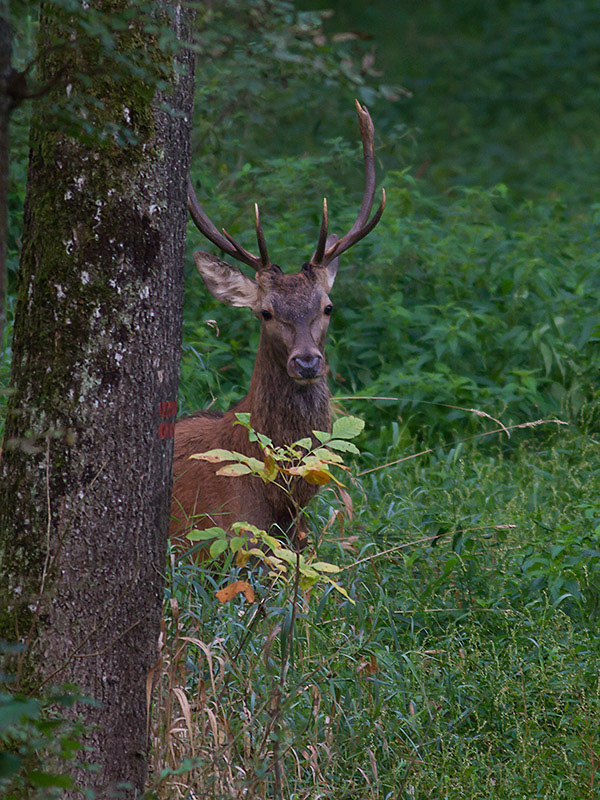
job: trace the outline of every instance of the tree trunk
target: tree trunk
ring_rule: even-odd
[[[9,89],[9,83],[12,72],[12,32],[9,19],[8,0],[0,0],[0,349],[3,343],[5,319],[6,267],[7,243],[7,211],[9,164],[9,123],[12,100]]]
[[[96,773],[79,766],[74,777],[101,798],[114,797],[119,784],[129,785],[123,796],[137,797],[143,788],[147,769],[146,679],[157,657],[171,485],[172,427],[177,392],[181,337],[187,180],[192,106],[193,57],[182,50],[169,97],[154,97],[146,82],[133,78],[125,85],[109,75],[94,76],[96,96],[102,101],[107,125],[130,120],[139,142],[129,145],[89,144],[52,129],[39,107],[32,123],[30,161],[14,335],[12,383],[1,468],[0,503],[0,637],[27,644],[18,666],[20,686],[29,691],[72,682],[100,705],[80,705],[73,712],[84,717],[87,731],[82,762],[100,765]],[[173,0],[172,15],[180,40],[187,38],[190,12]],[[40,43],[61,23],[49,4],[40,24]],[[145,32],[133,42],[148,49],[151,59],[172,61]],[[41,81],[50,79],[65,48],[42,58]],[[98,50],[90,48],[80,55],[93,76]],[[111,0],[115,14],[126,0]],[[176,113],[162,110],[166,98]]]

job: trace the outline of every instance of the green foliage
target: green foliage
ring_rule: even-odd
[[[294,503],[293,484],[300,479],[317,486],[331,484],[350,511],[351,504],[344,486],[332,472],[331,467],[347,469],[338,451],[358,454],[358,448],[349,440],[358,436],[365,426],[363,420],[355,417],[344,417],[336,420],[331,433],[320,431],[312,431],[314,438],[307,437],[285,446],[275,446],[271,438],[251,428],[249,413],[236,413],[237,422],[248,430],[249,441],[258,443],[262,454],[262,460],[234,451],[215,449],[190,455],[189,458],[216,464],[226,462],[215,474],[232,478],[251,475],[277,487]],[[229,550],[234,556],[237,567],[246,567],[252,558],[268,569],[270,578],[285,579],[290,573],[303,591],[324,580],[347,598],[347,591],[328,576],[341,570],[333,563],[312,560],[283,546],[279,540],[267,532],[245,522],[234,522],[231,536],[221,527],[211,527],[200,530],[191,530],[186,536],[192,543],[209,542],[208,555],[216,560]],[[302,508],[295,507],[296,522],[301,518]]]
[[[336,420],[331,433],[320,431],[312,431],[314,439],[309,436],[295,442],[290,445],[278,446],[267,436],[251,428],[249,413],[236,413],[237,423],[248,429],[249,441],[258,443],[263,456],[263,461],[238,452],[217,449],[190,455],[191,459],[203,460],[211,463],[232,462],[217,470],[216,474],[233,477],[251,474],[262,479],[266,483],[273,483],[292,499],[291,486],[299,477],[313,485],[322,485],[333,482],[339,487],[343,486],[331,471],[331,466],[347,469],[343,463],[343,459],[336,451],[359,453],[358,448],[347,440],[357,437],[364,428],[364,421],[355,417],[344,417]]]
[[[419,183],[400,173],[387,173],[388,207],[361,266],[343,265],[334,292],[336,306],[328,355],[336,393],[398,398],[393,401],[380,401],[363,413],[374,424],[389,424],[401,414],[412,432],[459,425],[472,431],[473,406],[510,424],[549,415],[575,419],[595,397],[595,379],[600,365],[598,349],[600,283],[599,240],[594,209],[570,211],[558,200],[518,202],[505,186],[458,191],[453,198],[433,199],[422,194]],[[225,389],[224,403],[240,398],[249,381],[253,359],[238,354],[247,341],[256,346],[255,322],[239,311],[215,310],[212,301],[198,297],[203,287],[193,286],[192,293],[227,333],[221,342],[210,329],[189,320],[187,324],[208,347],[215,371],[198,371],[197,357],[184,359],[184,373],[197,391],[199,380],[209,381],[215,395],[223,382],[218,369],[236,369],[234,391]],[[279,222],[281,233],[298,230],[303,214],[282,212]]]
[[[208,553],[211,559],[218,559],[229,551],[233,555],[237,566],[246,567],[253,558],[256,565],[267,567],[269,579],[288,581],[297,577],[299,588],[305,591],[321,581],[330,585],[347,598],[347,591],[339,584],[332,580],[328,575],[339,573],[341,568],[330,562],[309,560],[303,555],[283,546],[279,540],[265,531],[244,522],[237,522],[231,526],[231,536],[223,528],[213,527],[201,530],[192,530],[186,537],[192,542],[210,542]],[[243,583],[241,591],[247,584]]]
[[[14,23],[24,22],[24,34],[16,37],[16,67],[26,67],[31,85],[30,92],[39,94],[46,128],[55,128],[65,134],[95,145],[102,144],[110,147],[134,144],[147,136],[146,129],[153,122],[140,113],[140,109],[148,105],[154,93],[168,87],[173,67],[172,58],[180,45],[169,25],[167,6],[161,6],[154,0],[113,0],[103,4],[93,3],[83,4],[75,0],[56,0],[42,5],[40,13],[48,22],[45,28],[47,38],[37,59],[31,53],[38,30],[37,4],[26,2],[13,12],[16,16]]]
[[[560,523],[554,528],[545,526],[543,520],[533,519],[536,524],[546,530],[551,537],[551,541],[528,547],[523,555],[520,566],[528,595],[537,594],[541,591],[546,592],[553,605],[566,607],[570,609],[580,609],[590,620],[597,620],[600,612],[600,504],[596,500],[583,502],[578,508],[579,514],[574,518]]]
[[[7,691],[8,684],[4,684],[4,689],[0,694],[0,793],[8,799],[49,800],[62,797],[65,790],[75,788],[70,767],[82,747],[81,740],[83,731],[80,725],[66,719],[62,714],[75,703],[86,700],[68,687],[62,690],[53,690],[37,698]],[[8,648],[4,645],[5,654]]]
[[[399,3],[383,0],[366,7],[357,0],[303,0],[301,6],[335,8],[326,31],[351,28],[374,38],[378,64],[409,91],[395,108],[380,102],[374,109],[379,125],[405,125],[403,146],[410,149],[410,160],[441,193],[451,184],[475,186],[505,183],[520,194],[545,195],[557,190],[572,203],[596,201],[594,165],[598,160],[600,113],[596,99],[598,90],[600,54],[597,45],[600,10],[595,0],[501,0],[453,2],[449,0],[434,0],[425,7],[416,0]]]
[[[456,3],[359,5],[340,2],[324,31],[357,30],[375,34],[381,62],[413,93],[394,106],[360,87],[377,126],[380,182],[388,193],[388,206],[377,231],[343,258],[332,295],[335,305],[328,350],[332,386],[343,408],[367,419],[366,433],[359,440],[363,474],[351,488],[356,520],[342,523],[323,491],[309,512],[314,537],[312,558],[343,566],[340,579],[355,605],[318,586],[300,603],[280,732],[287,796],[353,798],[589,797],[594,792],[598,748],[597,621],[600,598],[597,488],[599,243],[594,177],[598,159],[597,52],[591,45],[599,14],[592,2]],[[297,269],[316,242],[321,195],[328,195],[332,229],[344,232],[360,204],[360,157],[347,87],[316,107],[304,102],[309,86],[286,97],[273,82],[247,118],[257,129],[237,134],[242,157],[237,161],[219,144],[217,179],[202,198],[210,216],[252,247],[251,200],[260,200],[270,251],[285,269]],[[169,589],[182,610],[178,624],[201,640],[224,671],[222,680],[196,645],[186,650],[186,692],[215,681],[215,691],[199,706],[196,731],[206,730],[209,708],[222,714],[221,745],[215,752],[205,737],[195,739],[202,766],[191,769],[187,783],[225,796],[230,789],[222,773],[202,784],[217,756],[239,765],[237,788],[252,790],[269,779],[259,733],[273,724],[268,705],[284,655],[273,631],[291,620],[292,588],[282,585],[262,599],[261,614],[253,614],[244,598],[224,606],[213,599],[220,582],[240,578],[235,565],[225,578],[180,565]],[[246,392],[259,332],[251,315],[217,306],[192,275],[186,330],[203,363],[189,350],[184,357],[183,407],[199,408],[211,393],[223,408]],[[286,136],[270,135],[265,108],[285,125]],[[532,424],[549,417],[569,422],[569,426]],[[294,118],[286,108],[291,97],[302,98]],[[511,434],[477,439],[505,425]],[[226,147],[235,152],[235,131],[229,130]]]
[[[331,12],[301,11],[289,0],[229,0],[199,10],[200,34],[195,45],[202,68],[202,81],[199,89],[201,113],[197,115],[196,130],[203,144],[203,156],[212,155],[210,169],[203,167],[204,184],[212,190],[215,176],[224,177],[232,157],[237,169],[261,166],[264,158],[286,154],[297,157],[300,149],[311,146],[316,127],[321,124],[321,97],[314,87],[316,82],[333,95],[341,91],[351,97],[356,94],[366,101],[365,92],[372,98],[393,96],[395,89],[379,82],[380,75],[372,65],[361,64],[360,54],[366,52],[358,34],[347,31],[329,37],[322,27]],[[278,136],[283,126],[288,130],[285,137]],[[277,140],[279,146],[275,151],[269,144]],[[359,53],[359,59],[352,58],[352,53]]]
[[[510,455],[500,446],[439,447],[427,455],[369,474],[353,491],[355,522],[332,525],[329,495],[320,495],[310,514],[317,535],[312,558],[337,563],[352,602],[318,584],[299,598],[279,734],[288,796],[307,798],[320,794],[343,798],[460,797],[584,797],[594,775],[600,705],[596,673],[600,652],[596,634],[600,580],[597,540],[600,515],[597,501],[585,499],[587,486],[597,480],[600,464],[595,443],[588,434],[560,429],[539,446],[537,429],[519,429]],[[264,735],[272,728],[271,700],[284,663],[294,599],[290,584],[253,583],[261,602],[216,603],[214,594],[220,583],[244,577],[234,565],[226,577],[182,565],[172,575],[168,596],[178,615],[169,615],[165,659],[178,692],[189,698],[195,762],[185,780],[199,792],[251,791],[254,781],[270,781]],[[173,741],[186,704],[172,718],[173,733],[165,733],[165,742]],[[218,734],[204,735],[211,713],[220,719]],[[236,780],[229,784],[224,764],[237,764]],[[183,631],[193,631],[184,648]]]
[[[349,407],[389,430],[401,413],[403,426],[413,433],[433,430],[446,436],[448,423],[473,431],[473,407],[511,423],[549,415],[575,419],[594,402],[600,293],[598,214],[584,189],[587,158],[582,159],[577,179],[564,192],[563,148],[552,161],[553,173],[535,173],[536,191],[522,197],[528,184],[477,186],[476,181],[513,178],[473,159],[473,141],[460,139],[461,176],[470,186],[437,195],[440,172],[415,178],[397,165],[408,157],[429,159],[428,147],[434,136],[445,148],[451,126],[446,114],[459,118],[456,104],[480,115],[479,88],[472,99],[465,89],[458,99],[443,81],[458,80],[452,70],[469,70],[475,82],[487,80],[488,73],[470,69],[468,61],[457,60],[455,48],[439,48],[434,57],[440,62],[433,83],[396,111],[423,126],[421,152],[415,154],[409,141],[400,139],[388,119],[393,110],[379,101],[371,108],[385,147],[382,155],[392,168],[384,177],[389,203],[378,229],[343,260],[334,296],[337,302],[328,354],[336,393],[399,398],[380,402],[366,412],[363,405]],[[261,145],[255,148],[251,138],[269,128],[264,110],[273,106],[256,100],[250,120],[242,135],[232,122],[217,151],[223,171],[219,184],[211,186],[203,201],[210,213],[252,249],[251,200],[260,198],[270,250],[284,268],[297,269],[314,245],[319,223],[319,195],[328,195],[332,227],[342,233],[351,223],[361,195],[347,190],[358,186],[360,171],[358,151],[339,138],[327,141],[323,151],[314,140],[307,155],[280,156],[281,151],[302,146],[302,126],[286,117],[288,94],[274,81],[268,91],[288,134],[264,155]],[[218,309],[195,276],[191,277],[183,371],[183,408],[193,410],[211,396],[224,406],[242,397],[248,384],[257,337],[255,321],[238,310]],[[423,22],[423,36],[446,19],[476,54],[495,30],[492,20],[503,19],[496,41],[488,50],[491,70],[507,59],[525,60],[525,46],[510,50],[527,27],[526,43],[537,36],[532,18],[559,13],[551,2],[542,7],[492,6],[471,15],[441,2],[435,16]],[[534,90],[547,99],[553,77],[551,52],[558,51],[558,27],[545,45],[529,54],[530,69],[545,79]],[[559,90],[563,100],[576,83],[585,94],[593,52],[586,47],[571,54],[573,68]],[[350,97],[327,130],[332,134],[342,131],[356,143]],[[503,132],[488,116],[472,127],[481,154],[484,136],[492,140]],[[596,125],[596,112],[576,95],[563,105],[564,114],[588,114],[587,125]],[[518,110],[527,103],[516,98],[512,120],[525,130],[532,125]],[[590,23],[596,13],[584,1],[572,12]],[[530,156],[529,139],[510,128],[525,158]],[[223,146],[244,150],[244,160],[235,162]],[[218,68],[236,69],[223,52]],[[260,163],[254,163],[246,153],[259,153]],[[574,27],[570,24],[562,33],[568,40]],[[413,69],[426,68],[419,59]],[[507,102],[504,117],[514,108]],[[386,153],[398,153],[394,163]]]
[[[474,418],[469,409],[475,407],[513,424],[544,415],[562,415],[573,420],[594,397],[594,383],[600,364],[598,352],[600,283],[599,240],[592,211],[569,212],[560,201],[516,203],[506,186],[457,192],[454,197],[434,202],[421,194],[418,185],[405,176],[387,174],[390,214],[384,221],[373,259],[377,266],[371,276],[361,269],[340,284],[343,295],[340,311],[343,332],[337,337],[333,365],[346,387],[360,395],[397,396],[399,404],[380,403],[377,412],[381,420],[382,411],[410,414],[410,425],[415,431],[451,423],[454,432]]]

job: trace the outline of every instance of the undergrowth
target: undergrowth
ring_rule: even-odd
[[[203,568],[172,562],[156,723],[154,778],[162,777],[160,797],[273,797],[272,707],[290,634],[294,636],[283,696],[279,748],[285,798],[568,797],[596,797],[600,700],[597,672],[600,643],[596,635],[600,595],[600,504],[586,493],[600,469],[596,442],[587,434],[561,427],[552,434],[529,429],[513,433],[508,451],[504,443],[435,448],[432,453],[366,475],[353,491],[355,519],[345,520],[325,492],[312,509],[312,527],[317,533],[314,556],[344,567],[338,578],[354,602],[316,586],[299,597],[294,631],[289,630],[294,591],[252,576],[257,601],[217,602],[215,590],[240,576],[236,567]]]
[[[216,591],[242,576],[232,564],[200,568],[173,559],[166,607],[163,658],[155,718],[153,784],[159,797],[277,797],[303,799],[495,798],[597,798],[600,790],[599,700],[600,526],[597,380],[600,288],[598,212],[590,187],[590,165],[597,161],[598,112],[592,102],[597,54],[589,45],[600,21],[594,3],[582,0],[568,9],[557,2],[376,5],[340,4],[323,34],[328,48],[334,30],[358,31],[357,40],[348,39],[346,64],[355,68],[379,56],[408,91],[394,105],[366,78],[315,108],[305,87],[298,95],[309,101],[292,109],[285,87],[270,83],[266,100],[277,107],[287,136],[252,147],[257,132],[243,131],[243,160],[222,155],[220,174],[206,181],[203,201],[212,218],[252,248],[251,201],[264,198],[263,225],[275,260],[286,270],[298,269],[316,243],[321,196],[327,195],[331,230],[346,231],[360,203],[359,158],[350,92],[369,104],[376,126],[379,183],[387,190],[388,206],[376,231],[344,257],[332,296],[335,307],[327,350],[335,410],[366,419],[351,487],[354,519],[346,519],[325,489],[310,509],[313,558],[343,567],[337,576],[351,600],[318,586],[295,599],[294,588],[251,577],[255,600],[217,601]],[[184,413],[209,405],[225,408],[246,394],[259,332],[252,315],[216,306],[193,275],[189,277],[180,404]],[[275,746],[273,703],[281,709]]]

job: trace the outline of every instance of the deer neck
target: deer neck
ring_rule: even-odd
[[[276,446],[289,444],[311,434],[312,430],[322,430],[329,431],[331,427],[330,408],[330,394],[325,375],[316,383],[308,385],[300,385],[293,380],[271,351],[265,337],[261,336],[260,342],[255,362],[247,404],[251,414],[251,423],[254,429],[270,437]]]

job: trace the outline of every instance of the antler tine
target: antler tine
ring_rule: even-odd
[[[261,269],[267,269],[271,266],[265,239],[260,220],[260,216],[258,204],[254,203],[255,214],[255,218],[257,241],[261,259]]]
[[[226,239],[230,246],[225,252],[226,252],[234,258],[243,262],[256,269],[259,269],[261,265],[260,259],[250,253],[244,248],[227,232],[225,228],[222,228],[222,234]]]
[[[260,238],[259,247],[261,251],[261,257],[255,256],[244,248],[223,229],[223,234],[219,231],[205,213],[197,199],[190,176],[188,176],[188,208],[191,216],[196,226],[203,235],[220,249],[233,258],[244,263],[258,271],[268,266],[268,255],[265,263]],[[262,236],[262,243],[266,254],[266,245]]]
[[[317,246],[315,251],[310,261],[313,266],[321,266],[325,249],[328,232],[328,216],[327,199],[323,197],[323,206],[321,226]]]
[[[369,220],[374,198],[376,182],[374,150],[374,126],[367,108],[355,100],[355,104],[359,120],[362,141],[365,176],[365,189],[362,202],[356,219],[349,231],[328,248],[323,254],[319,263],[311,262],[316,266],[326,266],[334,259],[372,231],[379,221],[384,210],[386,201],[385,190],[382,190],[382,198],[380,206],[373,217]]]
[[[382,197],[381,202],[375,214],[368,223],[354,232],[350,231],[331,246],[324,255],[323,265],[325,266],[370,233],[380,220],[386,205],[386,196],[385,189],[382,189]]]
[[[353,233],[367,222],[370,214],[374,198],[376,181],[374,153],[374,125],[370,115],[366,107],[361,105],[355,98],[355,106],[359,119],[359,123],[363,147],[363,152],[365,176],[365,190],[359,213],[349,233]]]

